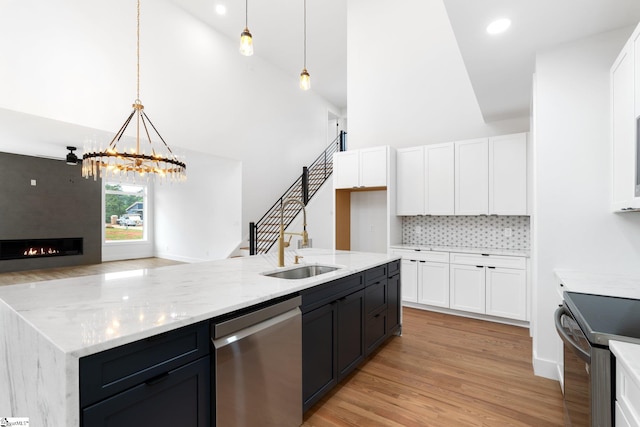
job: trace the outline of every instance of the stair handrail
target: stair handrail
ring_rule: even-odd
[[[266,253],[271,249],[277,240],[276,238],[266,244],[261,246],[258,238],[261,225],[265,219],[272,216],[275,210],[280,209],[284,200],[289,197],[294,190],[300,186],[303,202],[306,206],[308,202],[327,179],[332,174],[333,168],[329,171],[326,165],[332,163],[332,157],[333,153],[346,150],[346,132],[340,130],[339,134],[311,164],[309,167],[303,167],[302,175],[297,178],[293,183],[276,201],[257,222],[250,222],[249,227],[249,247],[250,255],[254,255],[258,253]],[[309,171],[314,171],[319,164],[322,164],[324,168],[324,175],[320,184],[316,183],[314,191],[309,192]],[[285,228],[288,227],[300,211],[302,207],[297,207],[295,215],[289,215],[288,219],[285,223]],[[273,224],[270,229],[273,231]]]

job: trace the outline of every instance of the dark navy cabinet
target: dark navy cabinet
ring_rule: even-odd
[[[318,401],[345,376],[353,370],[364,359],[362,318],[364,309],[363,274],[356,274],[301,291],[302,300],[303,346],[302,358],[303,362],[303,406],[304,412]]]
[[[88,356],[80,358],[80,415],[82,427],[120,427],[148,425],[178,425],[188,427],[210,427],[210,367],[208,322],[189,326]]]
[[[371,353],[393,333],[398,332],[400,327],[400,277],[399,260],[369,270],[311,288],[301,292],[303,320],[303,406],[305,412],[316,403],[330,390],[355,369],[363,363],[365,356]]]
[[[396,260],[388,264],[387,295],[387,335],[400,334],[401,332],[401,308],[400,265],[400,260]]]

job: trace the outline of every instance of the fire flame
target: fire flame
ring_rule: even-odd
[[[25,257],[26,256],[47,255],[59,254],[59,251],[53,248],[30,248],[24,252]]]

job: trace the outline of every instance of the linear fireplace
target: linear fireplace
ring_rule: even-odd
[[[54,239],[34,239],[0,240],[0,260],[25,259],[29,259],[43,257],[50,257],[74,255],[83,255],[83,238],[56,238]]]

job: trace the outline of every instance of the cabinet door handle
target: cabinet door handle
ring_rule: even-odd
[[[484,266],[480,265],[476,265],[477,268],[484,268]]]
[[[426,263],[426,261],[422,260],[418,262],[422,263]]]
[[[487,254],[483,253],[480,255],[485,256],[490,256],[490,254]]]
[[[488,266],[487,268],[491,269],[495,269],[497,267],[493,266]]]
[[[377,314],[372,317],[376,318],[380,317],[380,313]]]
[[[409,260],[412,262],[417,262],[417,260]]]
[[[157,384],[163,381],[169,377],[169,372],[164,372],[166,373],[161,374],[146,381],[145,384],[152,386]]]

